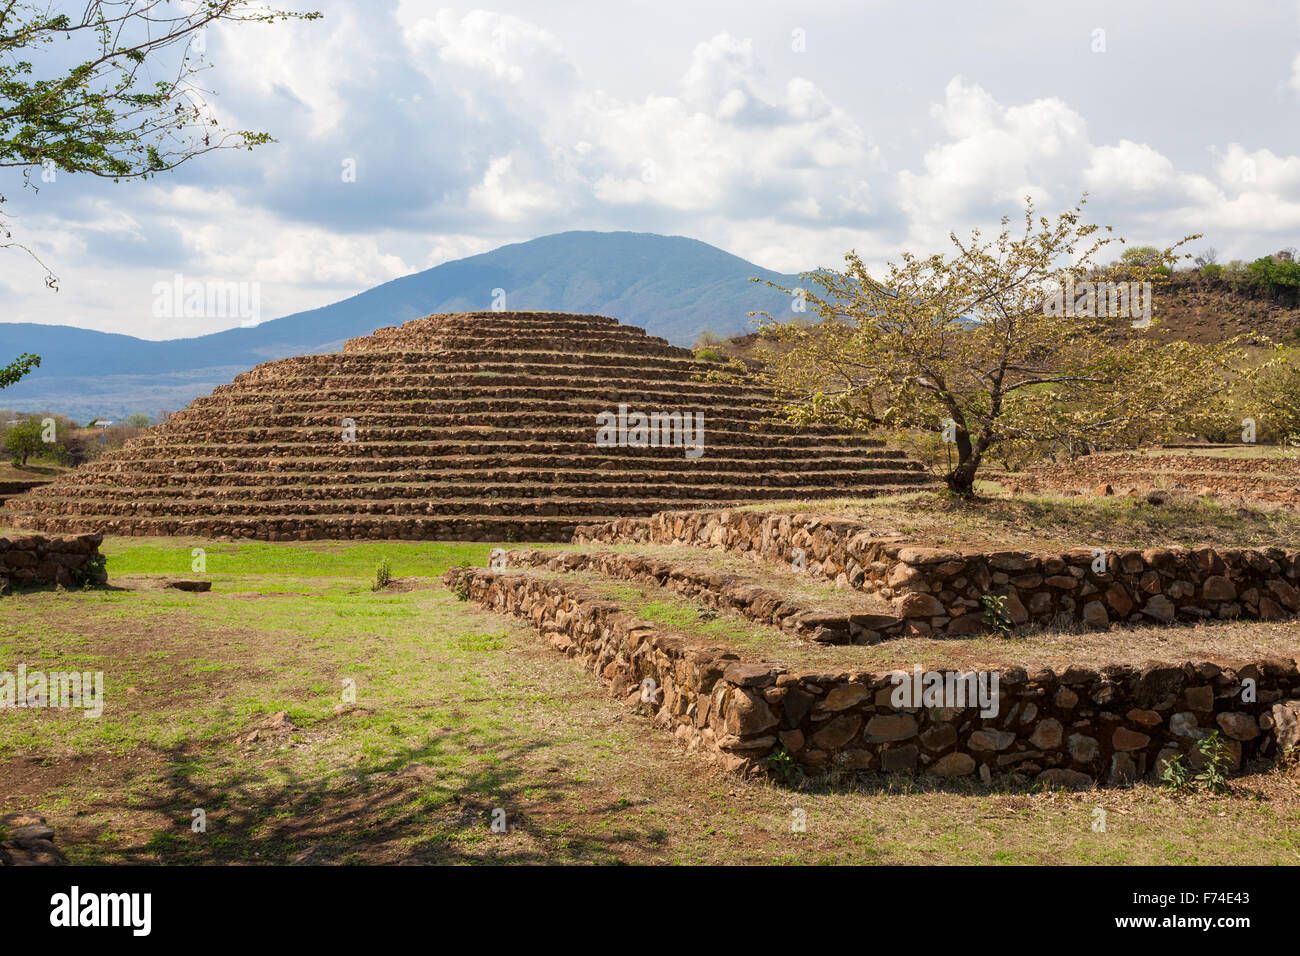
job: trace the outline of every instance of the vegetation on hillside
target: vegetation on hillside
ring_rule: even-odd
[[[1290,292],[1300,275],[1293,250],[1285,249],[1247,264],[1238,260],[1220,267],[1215,249],[1204,249],[1184,268],[1170,250],[1131,246],[1107,266],[1076,261],[1076,274],[1090,281],[1152,281],[1158,292],[1152,328],[1136,341],[1129,317],[1082,325],[1075,316],[1069,325],[1056,320],[1055,336],[1033,336],[1044,325],[1034,317],[1016,333],[1020,343],[1039,361],[1069,333],[1104,366],[1104,357],[1137,348],[1142,352],[1116,364],[1095,385],[1113,384],[1108,402],[1091,403],[1087,388],[1028,386],[1009,408],[1003,383],[1003,423],[986,452],[1005,468],[1018,469],[1039,460],[1165,441],[1241,442],[1247,432],[1260,444],[1300,445],[1300,315],[1286,310],[1299,303]],[[976,336],[969,334],[971,323],[937,292],[943,283],[933,283],[931,326],[922,330],[893,302],[888,281],[874,287],[886,304],[870,316],[877,333],[868,337],[850,313],[873,312],[866,269],[850,254],[846,273],[822,270],[804,275],[826,289],[825,278],[835,275],[838,287],[830,316],[788,316],[779,322],[762,312],[758,332],[726,339],[706,331],[696,340],[695,351],[730,360],[725,376],[758,375],[793,385],[783,411],[805,421],[832,420],[897,440],[947,478],[963,462],[960,441],[945,442],[937,418],[957,418],[931,409],[917,421],[916,401],[924,398],[925,363],[937,360],[917,353],[867,365],[878,375],[887,367],[894,376],[891,388],[863,389],[866,376],[849,349],[872,346],[906,352],[906,344],[948,349],[948,371],[958,370]],[[1137,405],[1137,414],[1115,415],[1125,375],[1141,384],[1149,401],[1165,382],[1178,384],[1152,414],[1150,405]],[[977,375],[972,400],[978,413],[987,414],[999,389]],[[984,358],[993,363],[999,344],[996,332],[986,336]],[[868,391],[877,404],[869,413],[841,406],[865,404]],[[907,311],[922,305],[913,288]],[[1039,418],[1032,428],[1021,427],[1027,415]],[[1159,372],[1144,381],[1143,367]],[[904,259],[917,271],[924,261]]]
[[[95,419],[83,425],[66,416],[48,412],[30,415],[0,408],[0,453],[17,465],[27,466],[29,459],[64,466],[77,466],[97,458],[106,452],[118,449],[150,425],[148,415],[132,415],[124,420],[108,423],[108,419]],[[97,420],[108,424],[96,424]]]
[[[1179,273],[1180,282],[1203,287],[1228,289],[1239,295],[1270,300],[1290,308],[1300,307],[1300,262],[1296,262],[1296,249],[1287,248],[1251,261],[1234,260],[1226,264],[1218,264],[1216,251],[1210,248],[1197,257],[1196,268]]]

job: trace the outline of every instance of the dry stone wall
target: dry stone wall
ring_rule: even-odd
[[[918,464],[880,441],[822,426],[802,428],[764,420],[773,397],[756,384],[709,382],[691,353],[611,318],[555,313],[480,312],[427,317],[347,342],[344,352],[276,360],[243,373],[121,448],[4,504],[5,524],[28,531],[225,537],[276,540],[330,539],[567,540],[576,524],[679,508],[732,506],[749,501],[876,494],[933,485]],[[607,417],[618,413],[618,440],[611,442]],[[633,423],[657,414],[655,429]]]
[[[610,552],[569,552],[558,554],[553,551],[517,549],[506,552],[508,567],[538,567],[569,572],[591,571],[605,576],[670,588],[710,607],[733,612],[756,622],[775,626],[810,642],[829,645],[871,644],[901,634],[906,622],[895,615],[869,612],[837,612],[817,609],[774,589],[757,586],[736,575],[710,570],[696,570],[638,555]]]
[[[1080,787],[1102,783],[1121,784],[1156,775],[1165,763],[1180,753],[1194,769],[1204,760],[1200,743],[1216,730],[1227,747],[1233,768],[1256,758],[1274,759],[1294,751],[1300,740],[1300,674],[1293,660],[1262,660],[1227,666],[1208,662],[1035,670],[1013,667],[999,671],[991,706],[945,698],[954,706],[896,705],[896,676],[838,669],[792,672],[777,664],[743,661],[723,648],[703,646],[640,620],[581,584],[519,573],[453,567],[443,578],[464,600],[530,622],[558,649],[601,677],[614,695],[650,711],[656,724],[668,730],[689,749],[710,755],[732,771],[763,771],[772,755],[784,753],[808,772],[902,771],[954,777],[1008,773],[1046,785]]]
[[[9,584],[19,587],[62,585],[68,587],[84,583],[103,584],[108,578],[97,561],[102,534],[86,534],[77,536],[49,537],[38,535],[26,535],[14,537],[0,537],[0,587]]]
[[[1146,455],[1127,453],[1097,454],[1037,467],[1021,473],[1009,474],[1000,480],[1015,493],[1116,494],[1136,494],[1158,489],[1202,497],[1235,498],[1274,503],[1293,508],[1300,505],[1300,457],[1250,458],[1200,454],[1174,454]]]
[[[9,498],[22,494],[49,483],[51,479],[43,478],[41,479],[0,481],[0,505]]]
[[[1275,621],[1300,612],[1300,551],[1277,548],[1168,548],[1099,550],[1086,547],[1048,554],[1013,550],[990,552],[921,547],[896,536],[877,536],[862,522],[803,514],[766,514],[755,511],[668,511],[643,519],[622,519],[576,528],[574,543],[648,542],[722,548],[773,562],[792,563],[802,554],[808,574],[889,599],[911,635],[965,635],[987,630],[984,595],[1001,596],[1013,625],[1074,621],[1101,630],[1116,622],[1163,623],[1244,617]]]

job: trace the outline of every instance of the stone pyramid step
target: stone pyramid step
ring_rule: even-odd
[[[675,482],[688,485],[725,484],[738,489],[749,487],[800,487],[831,485],[846,487],[866,481],[888,480],[890,476],[904,474],[921,482],[926,479],[917,463],[881,458],[858,462],[835,460],[800,462],[796,471],[755,471],[751,462],[743,460],[720,462],[709,460],[708,470],[682,475],[668,462],[642,462],[658,468],[609,468],[594,474],[592,468],[529,467],[503,457],[494,468],[491,458],[458,458],[459,467],[447,467],[448,461],[439,462],[441,468],[406,468],[402,458],[377,463],[394,465],[387,470],[351,470],[341,476],[331,461],[301,460],[288,476],[283,468],[233,470],[254,463],[232,463],[205,458],[206,467],[178,471],[168,462],[150,462],[153,468],[99,471],[89,467],[79,473],[75,485],[82,491],[94,486],[100,494],[111,488],[128,496],[149,488],[197,489],[199,494],[214,485],[249,489],[330,486],[398,485],[421,486],[463,480],[469,475],[484,483],[581,484],[618,481],[635,487],[660,482],[670,472]],[[47,491],[33,490],[33,495],[50,495]]]
[[[683,349],[610,318],[567,314],[478,312],[427,317],[348,341],[341,353],[301,356],[268,362],[238,376],[117,451],[6,504],[2,520],[15,527],[58,533],[93,530],[119,534],[174,534],[298,540],[313,538],[439,538],[554,540],[567,538],[576,526],[675,509],[732,507],[748,502],[872,495],[933,485],[927,472],[879,440],[823,426],[798,428],[772,418],[773,396],[748,379],[709,380],[709,367]],[[597,415],[625,411],[660,415],[667,442],[641,447],[598,443]],[[704,416],[703,454],[688,457],[684,434],[671,432],[685,412]]]
[[[127,502],[148,508],[164,502],[223,500],[245,502],[350,499],[354,498],[439,500],[450,498],[549,498],[559,495],[580,498],[612,499],[635,494],[699,498],[730,499],[787,497],[810,488],[833,489],[845,498],[866,487],[912,486],[926,482],[925,474],[915,471],[873,472],[868,476],[850,472],[823,473],[824,480],[811,485],[796,474],[769,476],[701,475],[697,481],[686,482],[674,475],[672,480],[597,479],[590,476],[566,476],[565,480],[533,481],[490,480],[481,473],[465,472],[459,477],[433,481],[369,483],[352,481],[352,476],[329,475],[330,483],[307,484],[295,478],[290,485],[282,478],[253,485],[231,482],[228,476],[206,476],[208,481],[150,486],[141,482],[130,489],[119,484],[85,483],[76,486],[77,495],[67,495],[67,488],[34,492],[36,496],[49,501],[59,499],[78,503],[87,498],[97,502]]]

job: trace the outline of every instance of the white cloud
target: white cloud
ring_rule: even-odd
[[[619,206],[645,205],[686,213],[759,205],[817,211],[821,217],[860,212],[868,202],[865,174],[880,167],[879,155],[856,124],[810,81],[796,77],[774,92],[764,92],[763,73],[750,41],[722,33],[696,45],[675,92],[649,94],[639,101],[619,98],[587,85],[555,36],[516,17],[479,11],[459,15],[449,10],[418,18],[407,7],[402,37],[426,76],[453,89],[476,120],[510,124],[524,132],[507,156],[494,151],[469,192],[468,207],[513,223],[542,212],[581,213],[592,201]]]
[[[674,27],[671,37],[619,61],[608,45],[628,46],[627,25],[506,2],[517,13],[442,8],[431,0],[384,0],[363,6],[327,1],[326,18],[309,24],[245,25],[222,31],[210,42],[219,115],[230,126],[270,130],[281,142],[250,153],[206,157],[161,180],[118,188],[60,180],[35,198],[12,189],[6,211],[65,281],[56,301],[45,297],[37,275],[31,294],[5,295],[5,317],[71,322],[159,336],[212,330],[157,329],[139,317],[139,289],[174,271],[210,279],[249,278],[262,282],[264,312],[278,314],[335,300],[407,272],[553,231],[621,228],[696,236],[768,267],[788,271],[837,263],[850,247],[875,264],[907,247],[921,252],[947,248],[948,231],[992,226],[1030,194],[1049,216],[1090,191],[1089,213],[1135,241],[1166,242],[1198,230],[1227,257],[1294,244],[1300,234],[1300,157],[1288,136],[1261,122],[1256,138],[1217,136],[1212,115],[1192,148],[1168,134],[1169,116],[1100,114],[1099,99],[1064,76],[1021,81],[1010,67],[935,57],[890,87],[881,70],[787,53],[788,26],[757,10],[742,35],[712,25],[737,21],[701,16],[698,36]],[[1262,66],[1274,85],[1294,46]],[[340,184],[340,161],[356,158],[357,182]],[[882,54],[897,61],[910,38],[901,33]],[[1088,81],[1103,89],[1123,75],[1112,70]],[[1300,95],[1300,55],[1292,65],[1291,85]],[[1160,29],[1182,29],[1186,19],[1173,18]],[[833,39],[812,33],[821,50]]]
[[[982,88],[958,75],[947,84],[943,103],[933,105],[930,114],[949,138],[924,153],[922,173],[904,169],[897,177],[897,202],[913,222],[913,232],[917,239],[945,235],[956,222],[965,221],[972,210],[994,206],[1015,208],[1028,194],[1045,207],[1078,199],[1065,188],[1091,153],[1084,118],[1057,98],[1038,99],[1022,106],[1004,107]]]
[[[430,18],[417,18],[403,29],[403,38],[411,50],[418,53],[431,48],[443,63],[466,68],[473,73],[483,74],[516,87],[541,85],[548,87],[572,82],[575,71],[559,41],[544,29],[517,17],[475,9],[459,18],[453,10],[443,9]]]
[[[555,190],[546,183],[521,173],[516,167],[517,154],[492,157],[482,181],[470,191],[470,205],[497,220],[505,222],[520,222],[534,214],[559,208],[559,199]]]
[[[349,118],[346,91],[359,83],[367,66],[384,52],[377,38],[373,18],[365,11],[345,7],[331,10],[326,20],[306,24],[284,23],[273,25],[241,24],[223,25],[213,29],[211,62],[217,64],[223,86],[249,91],[262,101],[282,101],[286,95],[301,105],[294,112],[305,118],[304,128],[313,136],[322,136],[340,129]],[[257,129],[254,118],[228,116],[227,99],[219,98],[213,102],[227,127]]]
[[[1009,107],[961,76],[948,83],[943,102],[932,106],[932,116],[948,138],[925,151],[920,171],[904,170],[897,175],[896,202],[909,215],[909,244],[928,250],[946,249],[948,231],[991,225],[991,209],[1013,212],[1027,194],[1033,197],[1041,212],[1050,215],[1067,207],[1088,191],[1091,218],[1115,225],[1119,233],[1141,241],[1171,242],[1190,232],[1202,232],[1222,247],[1260,255],[1258,248],[1245,249],[1239,235],[1251,231],[1271,235],[1300,230],[1300,156],[1279,156],[1266,149],[1248,151],[1237,143],[1214,153],[1210,172],[1184,171],[1152,145],[1124,138],[1113,144],[1092,142],[1084,117],[1058,98],[1041,99]]]

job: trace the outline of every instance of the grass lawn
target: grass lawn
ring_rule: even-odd
[[[1023,863],[1300,863],[1300,775],[1275,770],[1235,779],[1231,795],[1174,796],[1152,786],[1072,794],[877,776],[852,787],[823,781],[796,791],[731,777],[684,751],[645,717],[604,696],[596,680],[554,651],[530,628],[461,603],[435,579],[451,563],[486,564],[490,545],[433,543],[233,543],[129,538],[104,541],[113,589],[71,592],[38,591],[0,599],[0,670],[103,670],[107,705],[98,720],[55,709],[0,710],[0,811],[36,809],[56,828],[56,840],[74,862]],[[196,594],[160,589],[161,577],[211,578],[213,591]],[[371,591],[375,568],[386,557],[398,581],[385,591]],[[190,573],[193,547],[205,549],[206,575]],[[1107,810],[1106,832],[1092,831],[1097,807]],[[806,833],[791,830],[794,810],[806,814]],[[206,815],[206,833],[191,830],[194,810]],[[502,809],[509,832],[496,834],[490,824]],[[344,681],[355,682],[355,706],[343,701]]]

